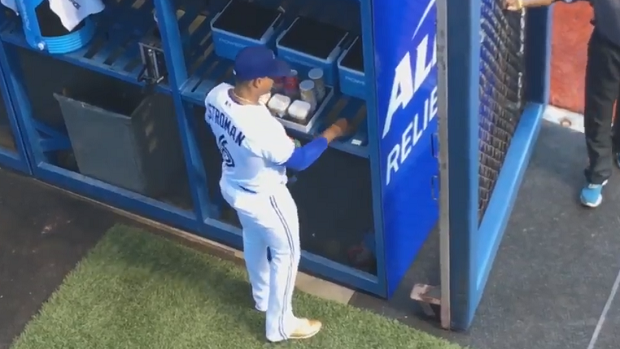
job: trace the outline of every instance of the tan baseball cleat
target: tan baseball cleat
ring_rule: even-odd
[[[320,331],[322,327],[322,323],[317,320],[303,319],[299,319],[300,325],[290,334],[289,339],[306,339],[314,336]]]

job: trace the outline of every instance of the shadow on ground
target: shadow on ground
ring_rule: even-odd
[[[0,176],[0,348],[5,349],[22,330],[24,326],[38,310],[40,306],[60,284],[63,279],[96,243],[105,231],[109,229],[118,218],[114,214],[99,207],[79,201],[57,190],[43,185],[31,179],[2,170]]]

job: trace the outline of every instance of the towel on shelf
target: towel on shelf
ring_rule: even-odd
[[[50,9],[60,18],[62,24],[68,31],[72,31],[80,22],[90,15],[98,13],[104,10],[105,6],[101,0],[49,0]],[[18,15],[20,14],[15,0],[0,0],[1,3],[12,10]]]

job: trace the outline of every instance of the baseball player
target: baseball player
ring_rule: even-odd
[[[259,101],[259,97],[270,92],[275,78],[288,76],[292,71],[285,62],[277,59],[272,51],[263,47],[248,47],[239,52],[234,63],[235,87],[222,83],[210,91],[205,100],[206,120],[215,136],[222,155],[223,166],[220,187],[224,198],[236,211],[243,229],[243,242],[244,254],[256,310],[266,312],[266,338],[272,342],[308,338],[319,332],[322,326],[320,321],[294,317],[292,306],[292,297],[300,256],[299,224],[296,205],[287,187],[286,167],[300,172],[311,165],[327,148],[330,142],[346,133],[349,126],[346,120],[341,119],[325,130],[321,135],[302,147],[297,147],[287,135],[284,128]],[[271,254],[271,263],[267,258],[267,247]]]
[[[581,191],[580,200],[583,205],[589,207],[598,207],[603,200],[602,191],[612,173],[612,162],[620,168],[620,121],[617,103],[616,116],[616,121],[612,123],[614,111],[614,105],[620,94],[620,0],[504,0],[506,9],[516,11],[527,8],[551,5],[556,2],[575,3],[585,1],[590,3],[594,11],[594,28],[588,44],[585,89],[584,125],[589,164],[585,170],[586,184]]]

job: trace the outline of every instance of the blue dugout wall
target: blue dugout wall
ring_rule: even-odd
[[[16,116],[21,125],[34,176],[44,181],[105,203],[237,248],[241,248],[241,230],[235,214],[221,199],[218,185],[221,163],[219,151],[204,122],[204,97],[218,82],[233,82],[232,61],[215,53],[211,23],[227,4],[229,0],[157,0],[153,2],[121,0],[106,2],[106,10],[90,19],[97,24],[94,37],[86,46],[66,54],[50,53],[51,45],[39,45],[42,35],[24,35],[24,22],[32,34],[35,18],[4,12],[1,23],[0,64],[4,71]],[[302,227],[302,269],[330,280],[383,297],[392,295],[435,223],[438,215],[437,184],[432,182],[437,170],[431,136],[437,127],[428,110],[417,119],[415,141],[411,122],[406,122],[405,114],[414,111],[423,113],[435,76],[428,71],[422,76],[426,98],[408,104],[406,111],[394,110],[393,132],[384,138],[385,112],[377,110],[385,106],[385,89],[403,81],[412,88],[414,76],[395,80],[386,64],[402,60],[404,53],[414,49],[409,40],[401,42],[400,46],[375,48],[375,36],[389,36],[400,28],[392,27],[388,30],[372,25],[399,16],[406,22],[422,18],[422,13],[407,5],[410,11],[402,12],[397,5],[386,8],[380,3],[367,0],[303,0],[293,1],[261,0],[252,2],[264,8],[284,13],[276,31],[279,36],[299,15],[346,32],[347,38],[338,44],[338,64],[351,51],[356,50],[353,78],[347,81],[356,92],[345,92],[341,79],[329,86],[330,92],[318,110],[316,124],[304,132],[286,126],[290,136],[304,144],[339,117],[347,117],[355,126],[355,133],[333,143],[323,157],[307,171],[291,176],[297,180],[290,188],[297,203]],[[165,80],[149,89],[139,78],[142,67],[138,42],[157,42],[162,49],[167,73]],[[431,67],[433,19],[426,13],[423,25],[424,46],[429,58],[423,65]],[[162,189],[172,192],[150,193],[143,181],[155,173],[155,182],[165,181]],[[147,117],[137,117],[144,105],[139,98],[162,104]],[[401,124],[411,134],[402,149],[393,146],[402,142]],[[150,148],[158,156],[145,156],[145,148]],[[41,32],[47,26],[39,22]]]
[[[21,131],[12,105],[7,84],[3,74],[0,74],[0,161],[0,165],[26,174],[32,174],[29,160],[28,160],[25,146],[23,142]]]
[[[551,27],[551,8],[544,8],[509,14],[501,8],[501,1],[485,0],[437,0],[438,14],[438,49],[440,98],[443,102],[440,107],[440,163],[442,182],[440,230],[442,262],[442,323],[444,327],[459,330],[466,330],[471,324],[483,294],[492,266],[539,132],[543,112],[548,100]],[[519,65],[517,78],[521,96],[511,100],[501,96],[506,89],[510,89],[509,71]],[[504,140],[496,137],[508,117],[513,121]],[[489,191],[487,185],[490,166],[495,175]],[[513,39],[521,45],[516,49],[505,43]],[[494,159],[488,153],[502,153]],[[507,109],[512,115],[502,115]]]
[[[529,11],[520,30],[523,53],[501,42],[515,38],[498,29],[508,20],[496,0],[299,0],[293,1],[257,0],[258,5],[283,11],[283,31],[299,14],[339,28],[361,43],[358,71],[351,81],[357,88],[354,96],[346,94],[341,80],[329,87],[332,92],[320,110],[316,126],[302,132],[287,128],[291,136],[305,143],[338,117],[348,117],[356,126],[356,133],[335,143],[309,171],[292,176],[298,180],[290,187],[297,203],[302,227],[302,269],[336,282],[389,299],[439,219],[442,241],[442,284],[445,328],[466,329],[472,322],[535,140],[544,106],[547,102],[550,10]],[[203,98],[216,83],[233,81],[231,60],[216,56],[210,22],[224,7],[228,1],[172,0],[139,1],[106,1],[106,10],[92,19],[97,25],[94,39],[85,47],[67,54],[52,54],[46,49],[27,44],[21,19],[6,11],[0,21],[0,63],[7,88],[2,90],[9,108],[11,124],[22,144],[14,165],[29,170],[41,180],[123,209],[241,249],[241,228],[218,194],[219,153],[204,124]],[[166,161],[155,161],[135,177],[128,169],[136,163],[120,146],[147,140],[151,123],[95,107],[69,117],[59,107],[58,96],[92,89],[93,84],[105,91],[124,91],[121,97],[138,96],[162,102],[159,115],[153,120],[159,141],[145,144]],[[142,67],[138,42],[155,39],[163,50],[168,77],[150,90],[138,78]],[[494,144],[483,131],[493,136],[489,127],[502,124],[502,108],[519,111],[519,117],[500,147],[502,159],[495,159],[494,177],[481,181],[481,156]],[[171,174],[154,178],[172,197],[140,191],[130,185],[153,172]],[[513,78],[489,74],[494,59],[520,76],[523,87],[494,88]],[[341,45],[341,58],[354,47],[351,39]],[[0,155],[0,164],[11,167],[11,157]],[[524,61],[523,66],[513,66],[515,59]]]

